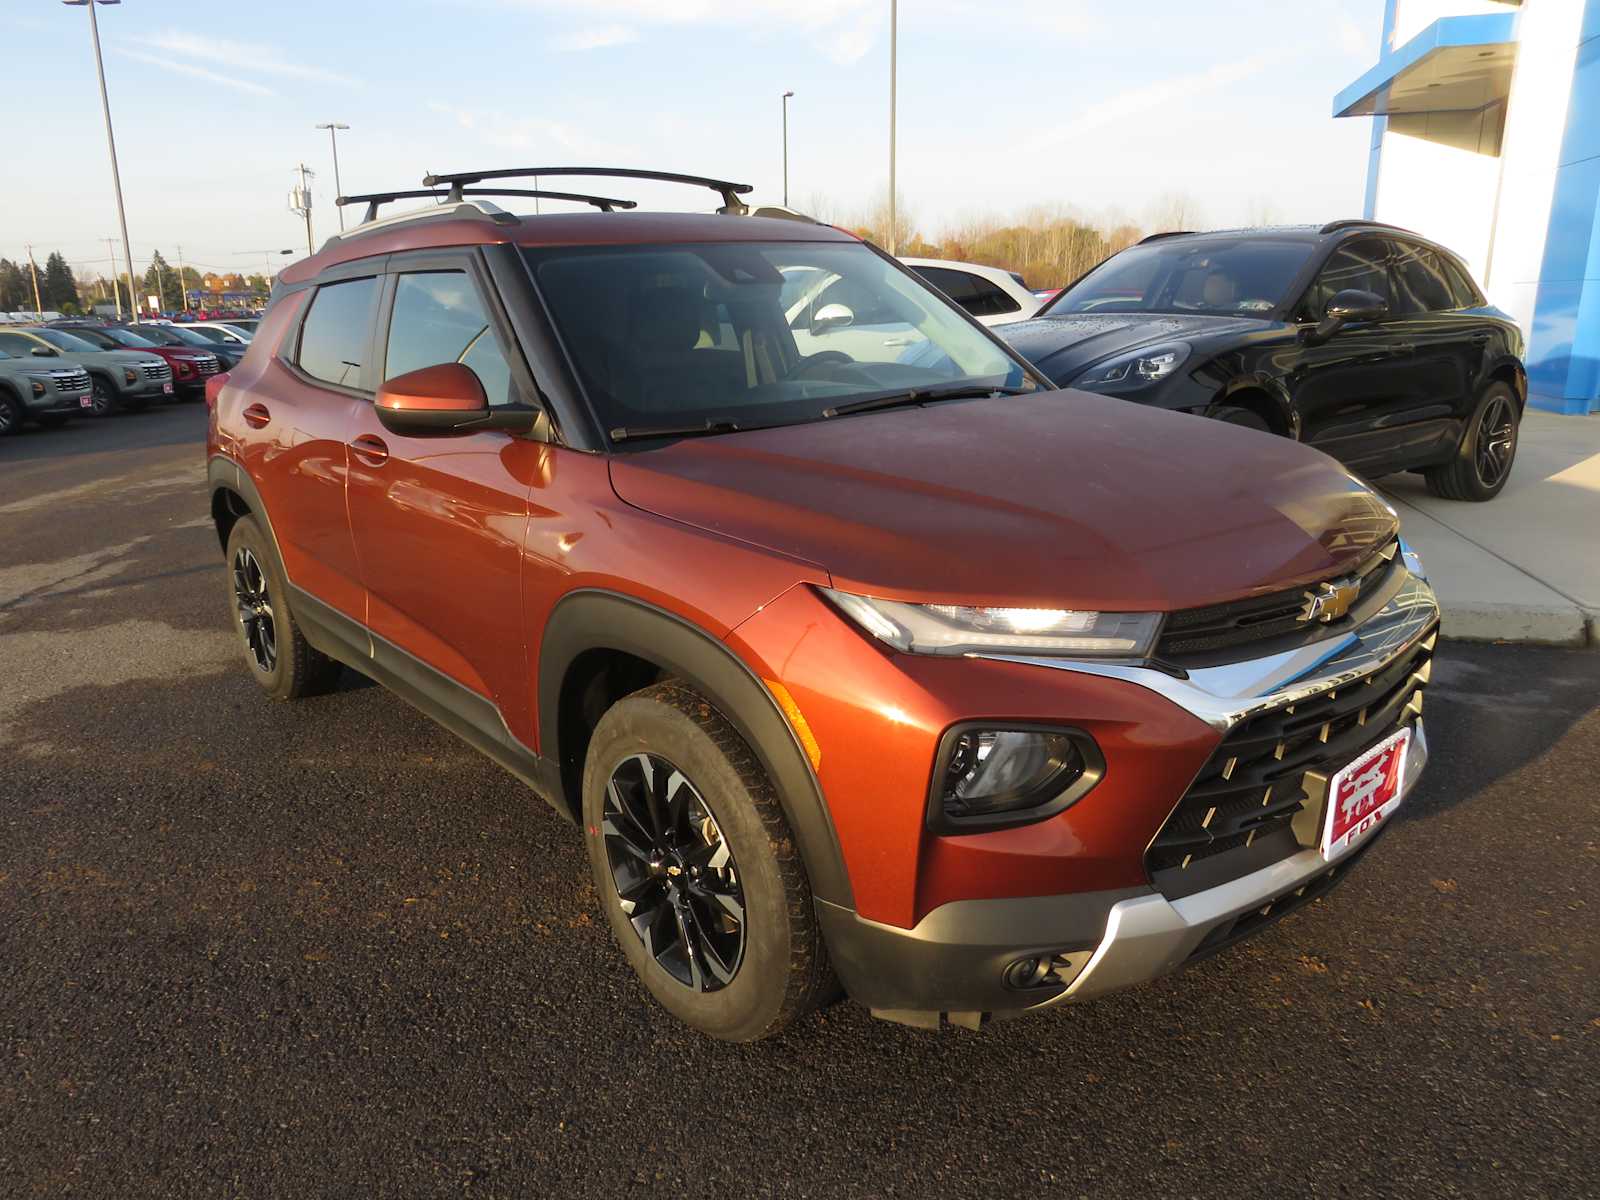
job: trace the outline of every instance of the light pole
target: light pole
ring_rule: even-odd
[[[896,90],[897,68],[897,0],[890,0],[890,93],[889,148],[889,216],[888,251],[891,256],[897,253],[896,142]]]
[[[300,177],[300,187],[290,190],[290,209],[305,219],[308,256],[315,254],[312,221],[312,196],[309,189],[309,178],[314,177],[314,172],[302,163],[296,168]]]
[[[343,195],[340,179],[337,149],[336,132],[341,130],[348,131],[349,126],[341,123],[325,123],[316,125],[316,129],[326,129],[330,135],[335,176],[336,198]],[[336,204],[341,232],[345,229],[343,218],[342,208]]]
[[[126,261],[128,265],[131,289],[133,269],[130,240],[128,234],[111,116],[95,11],[96,4],[119,5],[121,0],[62,0],[68,6],[82,6],[88,9],[112,169],[115,193]],[[139,323],[138,307],[131,304],[133,323]]]
[[[782,95],[782,140],[783,162],[783,203],[786,208],[789,203],[788,170],[787,102],[795,93],[791,90],[786,90]]]

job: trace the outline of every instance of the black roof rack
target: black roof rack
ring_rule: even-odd
[[[1141,239],[1139,243],[1140,245],[1159,240],[1176,237],[1187,236],[1191,235],[1195,231],[1178,230],[1153,233]]]
[[[636,202],[621,199],[584,194],[527,189],[489,188],[485,189],[463,189],[463,196],[516,196],[569,201],[589,204],[603,211],[636,208]],[[363,223],[375,220],[380,206],[397,200],[428,198],[439,200],[445,199],[435,190],[416,189],[338,197],[334,203],[339,206],[365,202],[369,206],[363,218]]]
[[[427,175],[422,182],[427,187],[450,185],[448,201],[459,201],[466,193],[466,185],[479,183],[485,180],[528,177],[577,176],[627,178],[686,184],[708,188],[720,194],[723,202],[722,212],[743,215],[746,207],[738,197],[753,190],[752,185],[684,174],[621,168],[593,167],[532,167]]]
[[[1416,235],[1411,230],[1387,223],[1368,219],[1345,219],[1330,222],[1322,226],[1319,231],[1322,236],[1348,228],[1368,227],[1391,230],[1397,232]]]

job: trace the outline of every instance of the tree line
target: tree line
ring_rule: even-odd
[[[73,315],[90,312],[96,304],[116,304],[110,279],[101,277],[79,280],[60,251],[51,251],[41,266],[0,257],[0,311],[56,311]],[[271,288],[262,274],[202,274],[193,267],[175,268],[157,249],[147,270],[138,278],[131,293],[142,306],[147,297],[155,296],[165,312],[183,308],[183,291],[253,291],[264,296]],[[122,306],[128,306],[130,294],[128,273],[120,272],[115,279]],[[35,301],[35,271],[37,271],[37,307]]]

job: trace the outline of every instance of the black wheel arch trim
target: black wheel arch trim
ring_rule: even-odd
[[[1293,399],[1281,380],[1265,374],[1255,373],[1234,378],[1217,394],[1211,405],[1211,409],[1227,405],[1242,393],[1258,393],[1264,395],[1272,406],[1290,438],[1299,442],[1301,431],[1301,419]]]
[[[811,762],[776,699],[748,665],[729,646],[682,618],[636,597],[602,589],[578,589],[557,603],[545,627],[538,663],[539,745],[546,760],[556,763],[567,791],[576,796],[572,781],[581,778],[583,764],[564,761],[561,752],[561,698],[569,670],[582,653],[595,650],[619,651],[652,663],[706,695],[746,740],[775,784],[783,810],[794,832],[816,899],[853,909],[853,893],[834,826]]]
[[[248,473],[233,458],[220,454],[213,454],[207,462],[208,496],[213,502],[218,492],[224,490],[231,491],[240,497],[250,510],[250,514],[263,529],[269,540],[278,567],[284,578],[288,579],[280,546],[264,501]],[[218,529],[222,549],[226,551],[226,539]]]

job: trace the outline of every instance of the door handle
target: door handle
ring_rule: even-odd
[[[270,421],[270,410],[261,403],[252,403],[243,410],[241,415],[246,424],[257,429],[265,427]]]
[[[373,434],[363,434],[348,442],[349,448],[359,461],[370,467],[379,467],[385,464],[389,457],[388,447],[382,439]]]

